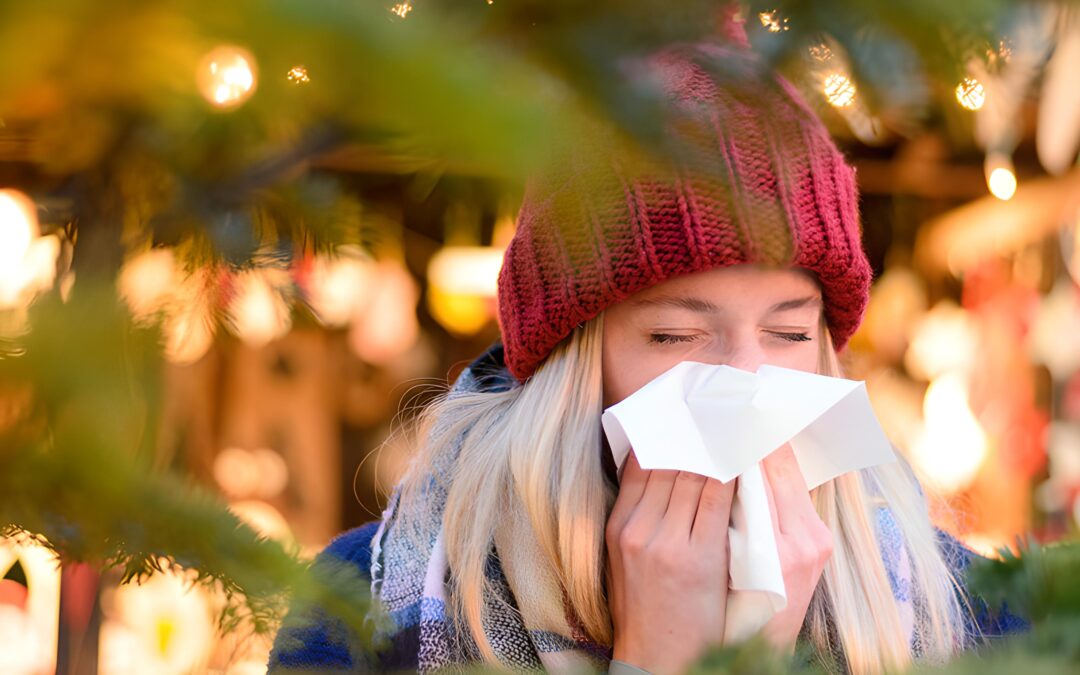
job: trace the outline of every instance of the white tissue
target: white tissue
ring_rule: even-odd
[[[727,482],[739,476],[729,531],[729,593],[724,643],[748,638],[786,605],[787,600],[760,461],[784,444],[789,442],[808,487],[812,489],[844,473],[896,460],[892,448],[872,411],[864,383],[765,365],[753,373],[725,366],[683,361],[603,413],[602,423],[617,466],[621,469],[631,449],[643,469],[663,469],[693,472]]]

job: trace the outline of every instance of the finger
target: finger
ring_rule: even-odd
[[[691,542],[703,544],[714,542],[726,541],[730,521],[732,501],[735,493],[736,480],[732,480],[725,483],[709,477],[703,487],[698,501],[691,533]]]
[[[629,517],[644,493],[650,472],[641,468],[632,450],[626,460],[616,499],[609,517],[609,523],[619,530]]]
[[[763,470],[763,482],[769,507],[774,536],[777,544],[781,544],[781,539],[782,533],[775,494],[769,479]]]
[[[645,490],[633,511],[630,521],[639,532],[647,532],[654,533],[658,528],[667,510],[676,477],[679,472],[666,470],[651,470]]]
[[[801,527],[805,518],[817,516],[806,483],[790,445],[786,444],[763,460],[766,482],[770,488],[779,521],[779,528],[782,533],[797,532]]]
[[[675,478],[662,525],[665,533],[681,541],[689,541],[701,494],[706,483],[706,477],[692,472],[679,472]]]

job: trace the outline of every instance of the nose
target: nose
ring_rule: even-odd
[[[730,336],[718,362],[736,368],[752,372],[756,371],[766,360],[766,354],[756,335],[756,331],[746,331],[739,334]]]

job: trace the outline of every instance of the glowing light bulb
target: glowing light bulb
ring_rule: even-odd
[[[985,103],[986,95],[985,88],[981,82],[974,78],[970,77],[965,77],[957,86],[955,90],[955,95],[958,102],[961,106],[968,110],[975,111],[981,109]]]
[[[254,57],[245,49],[235,46],[224,45],[216,48],[205,55],[199,65],[197,82],[201,93],[207,101],[216,107],[223,109],[235,108],[248,100],[255,91],[257,80]]]
[[[1012,198],[1017,188],[1017,180],[1011,159],[1005,155],[987,155],[985,171],[988,188],[993,195],[1001,200],[1006,201]]]
[[[823,86],[823,91],[826,98],[831,105],[838,108],[842,108],[850,106],[854,101],[857,91],[855,85],[846,75],[839,73],[834,73],[826,76]]]
[[[302,65],[297,65],[290,69],[287,75],[287,80],[294,84],[305,84],[310,82],[310,77],[306,68]]]
[[[405,19],[407,16],[413,9],[412,3],[407,1],[405,2],[399,3],[392,7],[390,11],[398,16]]]

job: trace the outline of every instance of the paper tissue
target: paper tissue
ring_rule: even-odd
[[[760,461],[786,443],[790,444],[807,485],[811,489],[846,472],[894,461],[895,455],[872,411],[864,383],[763,364],[755,374],[731,367],[683,361],[603,413],[602,423],[615,461],[620,470],[632,448],[642,468],[691,471],[726,482],[739,477],[729,530],[729,589],[725,642],[743,640],[761,628],[787,601]]]

